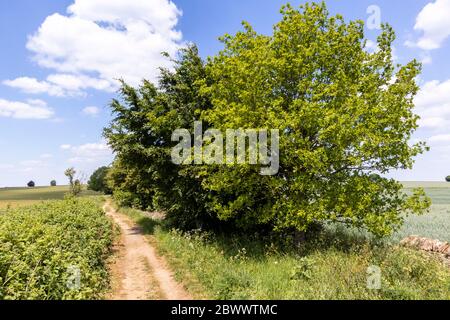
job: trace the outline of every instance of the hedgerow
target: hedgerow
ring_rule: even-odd
[[[105,260],[109,253],[113,239],[113,231],[112,224],[93,200],[72,198],[61,201],[46,202],[41,204],[25,208],[13,209],[6,210],[0,214],[0,300],[7,299],[31,299],[35,300],[86,299],[100,298],[103,292],[108,287],[108,279]]]

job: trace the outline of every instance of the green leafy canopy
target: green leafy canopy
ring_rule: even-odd
[[[338,221],[367,228],[375,234],[383,235],[391,232],[401,224],[403,212],[420,213],[429,206],[429,201],[419,189],[410,198],[403,193],[401,183],[378,176],[394,169],[408,169],[412,167],[414,157],[427,150],[423,142],[409,145],[411,135],[417,127],[418,116],[413,113],[413,98],[418,90],[415,80],[420,71],[420,64],[415,60],[403,66],[393,64],[392,46],[395,36],[391,26],[383,25],[378,41],[378,51],[369,54],[365,46],[363,21],[345,22],[341,16],[330,17],[324,4],[305,4],[298,10],[289,5],[282,7],[282,20],[274,27],[273,36],[257,34],[248,23],[244,23],[244,30],[234,35],[225,35],[221,39],[225,47],[217,56],[211,58],[207,67],[211,85],[204,85],[203,92],[211,97],[214,108],[205,111],[202,116],[216,128],[277,128],[283,133],[280,139],[280,173],[273,177],[260,177],[250,168],[228,168],[210,176],[205,187],[226,195],[214,201],[217,212],[224,217],[251,217],[262,222],[269,221],[279,227],[294,227],[303,231],[316,221]]]
[[[330,16],[324,4],[312,3],[297,8],[287,5],[281,9],[282,20],[274,26],[273,35],[260,35],[247,23],[243,24],[245,30],[221,38],[224,49],[204,63],[194,45],[182,50],[174,71],[163,70],[159,86],[146,82],[137,90],[123,83],[121,101],[115,100],[111,105],[116,118],[104,134],[117,155],[113,185],[117,194],[125,195],[142,207],[156,206],[174,214],[176,223],[191,227],[210,220],[228,222],[238,227],[251,228],[264,225],[276,229],[294,228],[303,231],[320,222],[339,222],[367,229],[378,236],[388,235],[401,226],[403,214],[423,213],[431,203],[420,188],[411,195],[406,195],[400,182],[382,177],[392,169],[411,169],[416,156],[428,150],[423,141],[410,145],[410,137],[417,128],[418,116],[413,113],[413,99],[418,90],[415,80],[422,68],[416,59],[405,65],[394,65],[391,48],[396,35],[391,27],[385,24],[377,40],[378,50],[372,53],[367,50],[363,21],[346,21],[340,16]],[[280,170],[276,176],[260,176],[258,166],[246,165],[222,166],[176,166],[170,161],[171,133],[178,128],[191,128],[195,120],[203,120],[205,129],[280,129]]]

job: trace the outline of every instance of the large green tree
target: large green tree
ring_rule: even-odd
[[[385,24],[377,42],[378,48],[374,53],[367,50],[363,21],[346,22],[341,16],[330,16],[324,4],[307,4],[297,9],[288,5],[282,8],[282,19],[275,27],[272,35],[257,34],[246,22],[243,31],[222,37],[224,49],[204,64],[194,45],[182,50],[173,70],[163,70],[158,87],[146,81],[137,89],[122,83],[121,99],[114,100],[111,106],[115,117],[104,134],[117,157],[108,177],[116,197],[127,203],[146,208],[164,209],[179,228],[192,228],[207,223],[220,223],[247,228],[262,226],[278,229],[308,230],[314,224],[332,221],[365,228],[377,235],[387,235],[399,227],[405,214],[424,212],[431,203],[420,188],[410,195],[405,194],[400,183],[382,176],[391,170],[412,168],[414,157],[426,151],[425,143],[409,144],[411,135],[417,128],[418,117],[413,112],[413,99],[418,89],[415,79],[420,72],[420,64],[415,60],[403,66],[394,64],[392,56],[393,30]],[[275,176],[262,176],[258,165],[202,165],[178,166],[171,162],[171,152],[176,143],[171,141],[173,130],[180,128],[192,128],[195,120],[203,120],[203,129],[278,129],[280,133],[280,169]]]
[[[276,176],[260,176],[258,168],[248,165],[238,165],[211,172],[202,185],[214,193],[212,209],[223,219],[238,219],[244,224],[269,223],[280,229],[293,227],[299,230],[307,230],[312,224],[323,221],[335,221],[366,228],[377,235],[387,235],[401,225],[403,213],[422,213],[430,205],[422,190],[417,190],[410,196],[403,194],[401,183],[379,176],[393,169],[408,169],[412,167],[414,157],[426,150],[424,143],[409,144],[411,135],[417,127],[418,116],[413,113],[413,99],[418,90],[415,79],[420,72],[420,64],[415,60],[403,66],[393,64],[392,44],[396,36],[390,26],[384,25],[377,41],[378,51],[370,53],[366,46],[363,21],[346,22],[340,15],[331,17],[323,4],[305,4],[298,10],[289,5],[282,7],[282,20],[275,25],[272,35],[257,34],[247,22],[242,32],[222,37],[224,49],[210,60],[207,67],[210,85],[204,85],[203,92],[211,97],[214,108],[203,111],[203,118],[217,129],[240,128],[264,128],[280,130],[280,170]]]

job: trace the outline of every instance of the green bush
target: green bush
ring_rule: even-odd
[[[36,299],[43,300],[76,299],[92,299],[99,298],[108,285],[108,278],[105,260],[109,253],[113,238],[113,232],[112,225],[98,205],[92,200],[69,198],[63,201],[46,202],[35,206],[11,210],[7,210],[0,215],[0,299]],[[81,277],[78,288],[76,279],[78,270]]]

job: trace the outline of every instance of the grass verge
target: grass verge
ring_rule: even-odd
[[[196,298],[227,299],[396,299],[450,299],[450,271],[439,260],[416,251],[380,243],[372,242],[338,229],[324,232],[297,248],[290,237],[262,237],[258,234],[250,235],[216,235],[199,232],[184,233],[174,230],[169,230],[140,211],[131,209],[120,210],[135,220],[152,238],[160,253],[166,257],[175,273],[177,280],[181,281]],[[380,270],[381,289],[369,289],[368,284],[373,278],[368,275],[368,270],[376,270]]]

